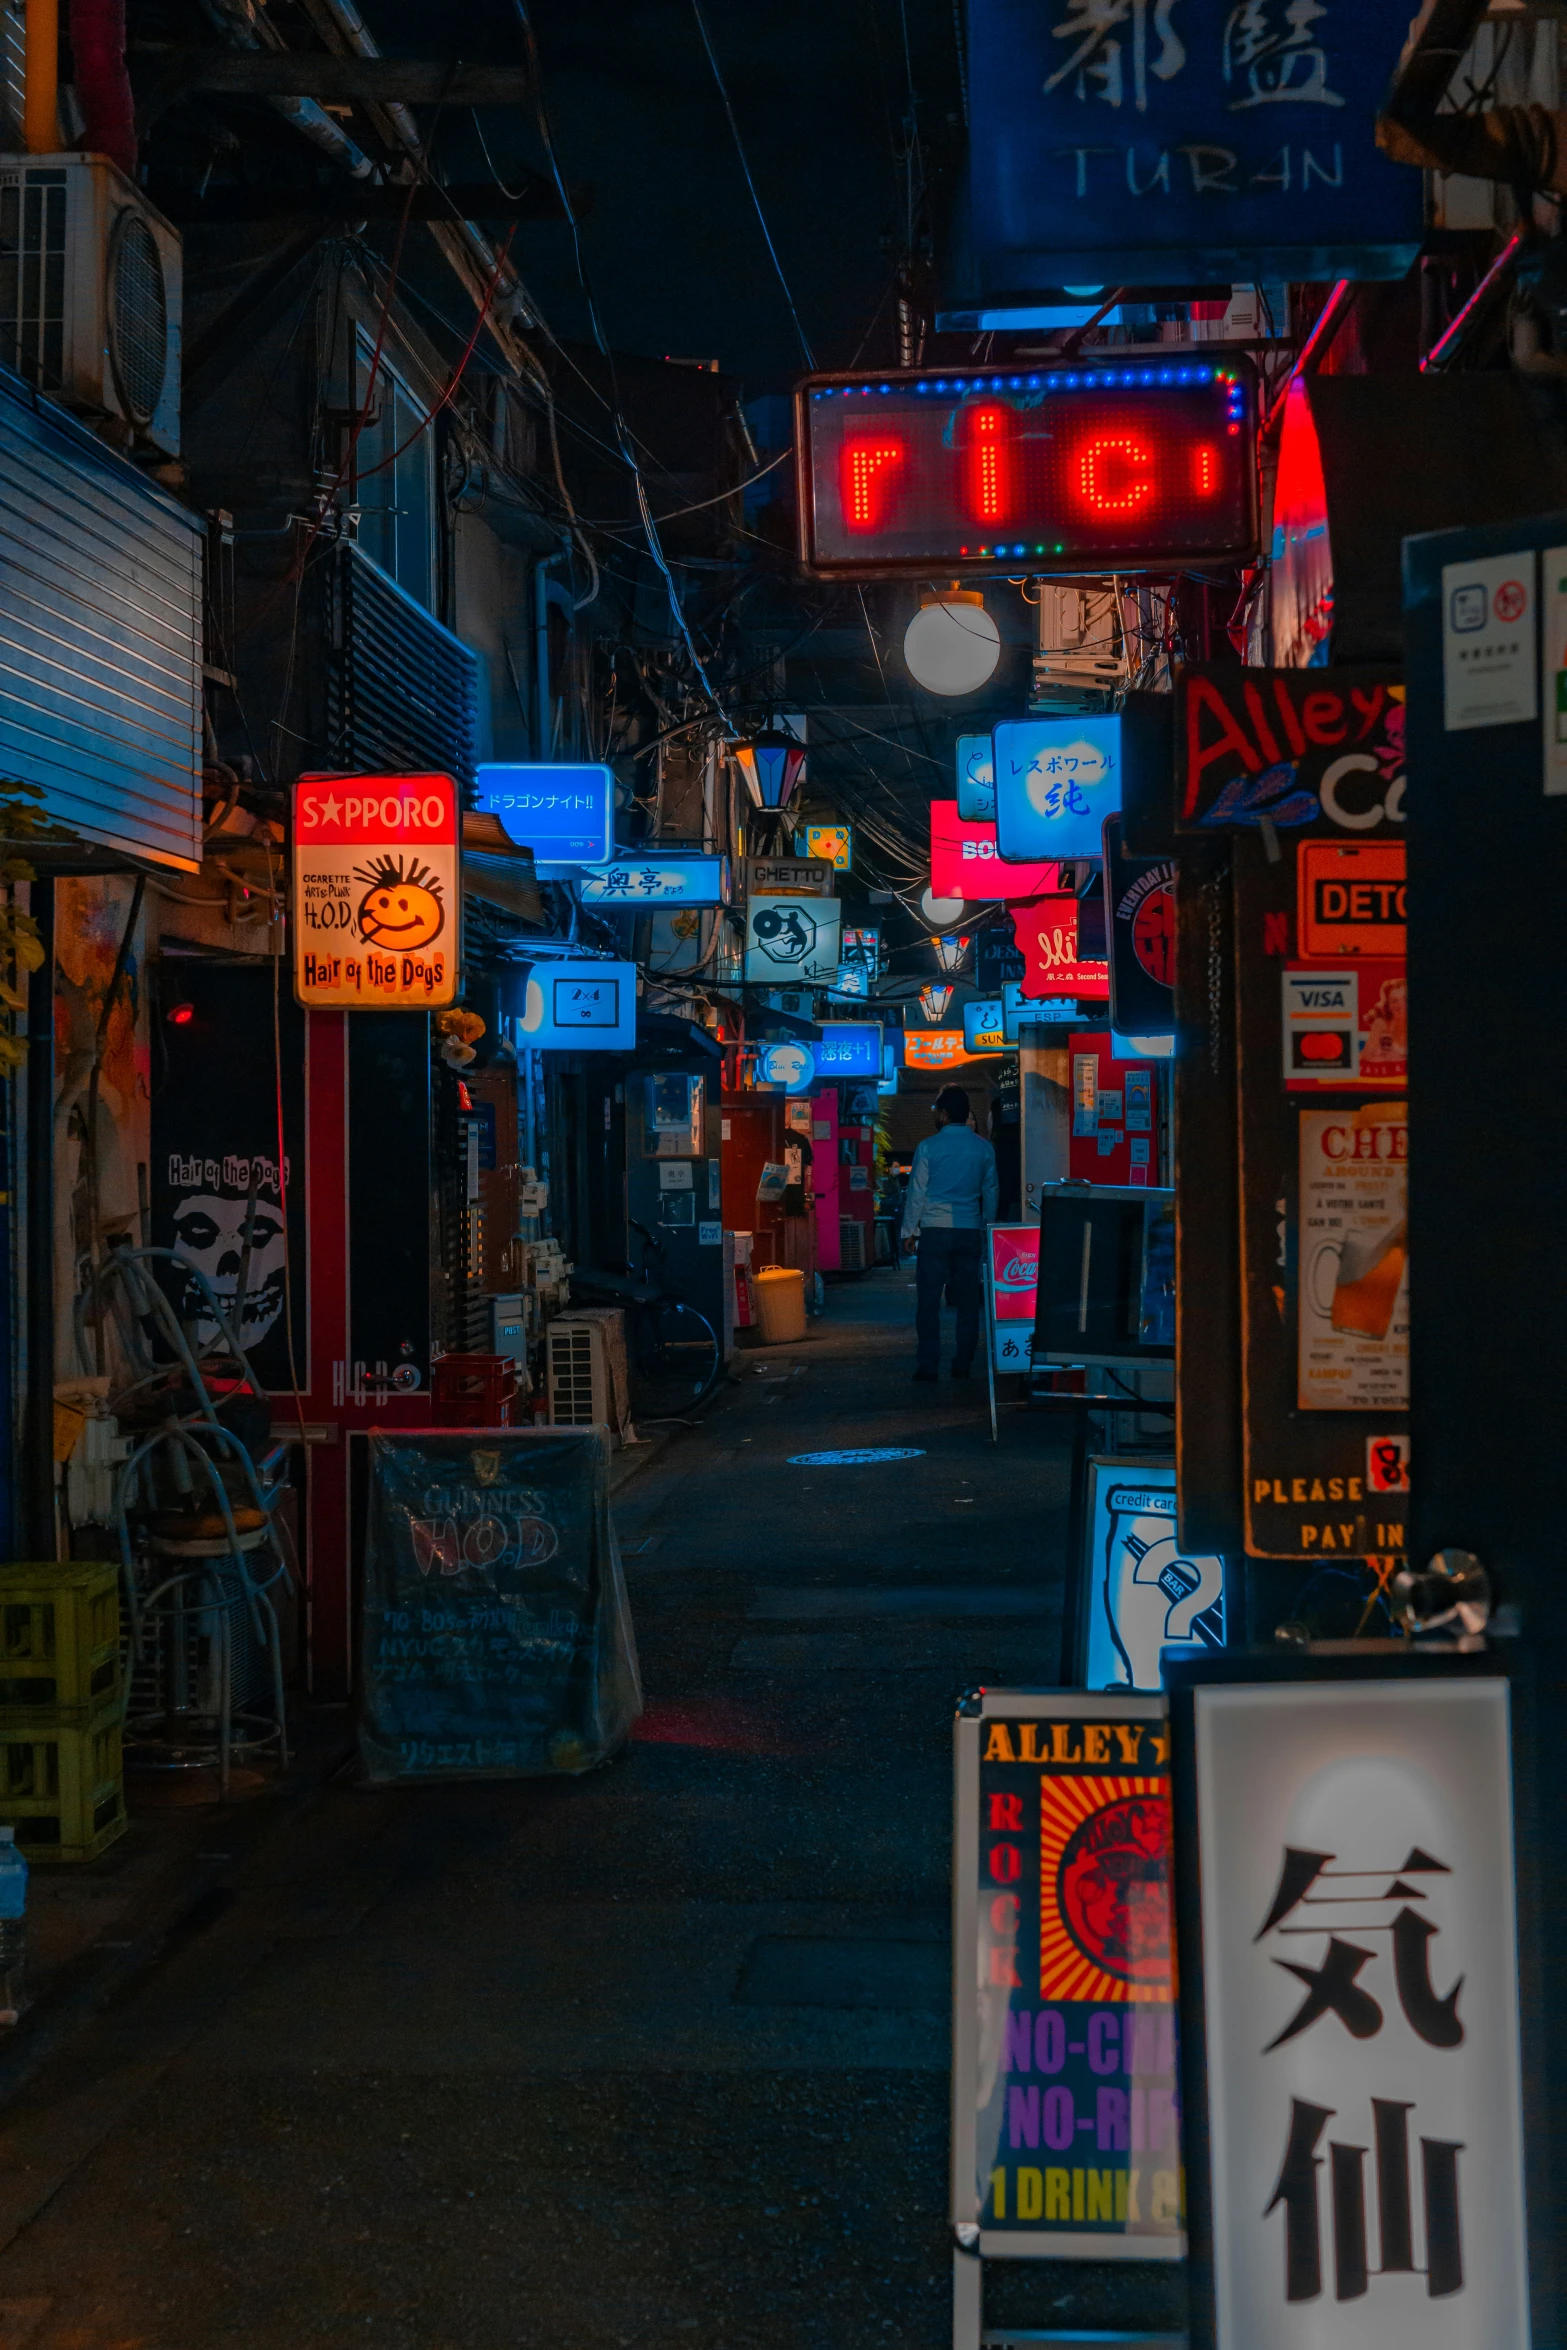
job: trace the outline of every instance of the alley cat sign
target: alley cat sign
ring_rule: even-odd
[[[295,997],[306,1009],[436,1010],[454,1003],[460,978],[460,816],[457,787],[449,775],[303,776],[295,788],[292,835],[292,925]]]

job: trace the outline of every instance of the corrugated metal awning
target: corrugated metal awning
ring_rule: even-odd
[[[42,786],[47,814],[102,850],[132,861],[196,871],[202,855],[201,742],[202,521],[57,407],[0,368],[0,773]]]

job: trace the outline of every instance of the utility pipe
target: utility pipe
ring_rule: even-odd
[[[53,154],[61,151],[58,117],[58,69],[59,25],[58,0],[26,0],[25,26],[24,141],[29,154]]]
[[[376,169],[371,160],[317,101],[305,97],[273,97],[268,103],[306,137],[358,179],[369,178]],[[265,17],[258,17],[245,0],[202,0],[205,14],[236,48],[255,51],[264,47],[278,49],[283,46]],[[264,26],[269,38],[263,41],[257,24]]]
[[[138,153],[134,100],[125,56],[126,34],[125,0],[70,0],[69,21],[76,92],[83,116],[86,150],[107,156],[129,179],[135,179]]]

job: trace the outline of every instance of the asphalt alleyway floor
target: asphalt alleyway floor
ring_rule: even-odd
[[[829,1288],[828,1310],[799,1345],[740,1354],[733,1388],[616,1501],[648,1705],[632,1743],[612,1765],[577,1779],[367,1792],[340,1778],[236,1873],[227,1904],[118,2004],[73,2038],[0,2114],[0,2350],[306,2350],[361,2341],[400,2350],[702,2350],[937,2350],[950,2336],[947,2200],[951,1713],[967,1687],[1055,1679],[1068,1451],[1061,1423],[1014,1407],[991,1446],[984,1380],[912,1383],[912,1274],[897,1268]],[[1037,2315],[1077,2328],[1166,2317],[1108,2272],[1053,2269],[1029,2279]],[[853,1466],[794,1466],[808,1450],[917,1447],[916,1457]]]

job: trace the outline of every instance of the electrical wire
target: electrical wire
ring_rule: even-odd
[[[816,360],[801,320],[759,197],[734,110],[699,0],[691,0],[692,11],[723,106],[735,148],[767,250],[792,320],[808,370],[815,371]]]

